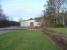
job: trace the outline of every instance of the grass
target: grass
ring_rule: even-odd
[[[62,33],[67,34],[67,28],[48,28],[51,30]]]
[[[59,50],[58,46],[57,45],[53,43],[54,42],[50,40],[46,35],[39,31],[35,31],[23,30],[19,30],[17,31],[12,31],[2,35],[0,35],[0,50]]]

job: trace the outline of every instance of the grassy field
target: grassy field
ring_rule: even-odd
[[[50,30],[54,30],[54,31],[63,33],[67,34],[67,28],[49,28]]]
[[[21,30],[17,30],[19,31],[12,31],[2,35],[0,35],[0,50],[59,50],[58,46],[51,41],[46,35],[41,32],[37,31]]]

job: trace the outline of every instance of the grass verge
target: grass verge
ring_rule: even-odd
[[[48,37],[41,32],[40,31],[36,31],[22,30],[18,30],[16,31],[12,31],[0,36],[0,50],[59,50],[58,46],[52,42],[52,41],[48,39]]]
[[[51,30],[61,33],[67,34],[67,28],[48,28]]]

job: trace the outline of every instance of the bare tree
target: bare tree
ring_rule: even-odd
[[[59,24],[63,24],[65,22],[61,23],[61,19],[62,17],[60,15],[60,11],[62,11],[61,8],[65,1],[66,0],[57,0],[55,1],[56,5],[56,23]]]
[[[46,15],[45,13],[46,17],[45,18],[47,22],[45,23],[50,23],[48,25],[54,24],[53,25],[59,24],[63,24],[64,26],[64,20],[62,18],[65,16],[60,17],[62,16],[60,16],[62,12],[59,11],[63,11],[61,9],[63,4],[65,3],[65,0],[48,0],[47,4],[48,2],[46,10]],[[62,23],[62,21],[63,21],[63,22]]]

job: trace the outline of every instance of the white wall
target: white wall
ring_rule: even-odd
[[[35,20],[28,20],[26,21],[22,21],[20,24],[21,27],[30,27],[30,23],[33,22],[34,24],[34,28],[36,26],[40,26],[38,21],[37,23]]]

